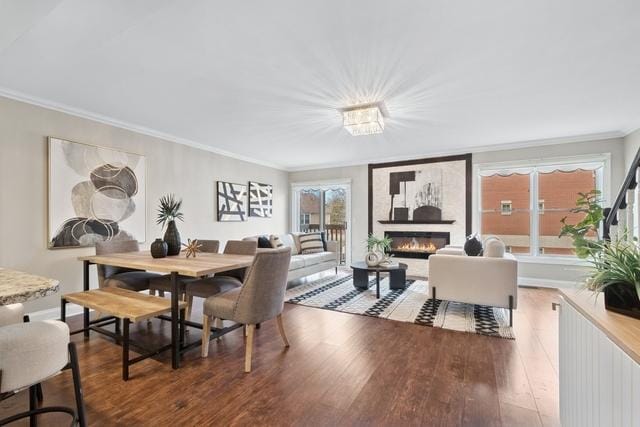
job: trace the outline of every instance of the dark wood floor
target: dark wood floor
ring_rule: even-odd
[[[558,425],[557,313],[551,311],[551,302],[557,298],[556,291],[540,289],[521,289],[515,319],[516,341],[481,336],[299,306],[286,305],[284,320],[292,346],[286,351],[283,347],[274,321],[265,323],[257,332],[252,374],[243,374],[243,330],[236,330],[212,345],[207,359],[201,359],[198,348],[187,354],[180,370],[172,371],[167,354],[157,359],[150,359],[133,366],[130,382],[121,381],[121,349],[107,338],[93,334],[88,342],[76,335],[73,339],[78,345],[86,404],[91,425],[101,426],[230,425],[309,425],[544,426]],[[70,373],[66,372],[44,383],[45,404],[73,404]],[[140,323],[134,329],[137,338],[157,342],[168,336],[168,323],[155,320],[152,324]],[[0,403],[0,418],[26,408],[27,396],[23,393]],[[41,425],[61,425],[63,419],[41,418]],[[191,339],[199,337],[195,329]]]

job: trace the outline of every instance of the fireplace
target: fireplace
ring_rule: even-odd
[[[388,253],[400,258],[413,258],[426,259],[437,250],[442,248],[446,245],[450,243],[450,232],[429,232],[407,231],[385,231],[385,237],[392,238],[391,248]]]

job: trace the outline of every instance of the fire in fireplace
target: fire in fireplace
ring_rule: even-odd
[[[407,231],[385,231],[385,236],[392,239],[391,247],[388,253],[397,257],[427,259],[430,255],[435,253],[439,249],[450,243],[450,233],[446,232],[429,232]]]

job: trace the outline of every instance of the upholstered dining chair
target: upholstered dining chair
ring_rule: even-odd
[[[151,279],[161,277],[161,275],[140,270],[97,264],[99,288],[110,287],[116,287],[136,291],[140,291],[149,289],[149,283]],[[96,243],[96,255],[104,255],[118,253],[135,252],[139,251],[139,246],[137,241],[133,240],[127,241],[108,241]]]
[[[256,255],[252,265],[248,270],[242,286],[205,299],[203,310],[202,357],[207,357],[209,348],[210,330],[210,321],[214,318],[234,321],[245,325],[246,331],[245,366],[245,372],[251,372],[253,338],[256,324],[276,318],[279,331],[286,348],[290,346],[285,333],[282,317],[289,264],[291,256],[291,248],[284,248],[260,251]]]
[[[72,419],[72,426],[77,424],[83,427],[87,425],[83,399],[77,353],[74,343],[70,342],[70,334],[68,326],[60,321],[51,320],[47,321],[16,323],[0,327],[0,401],[10,397],[24,389],[29,388],[29,410],[8,417],[0,420],[0,425],[9,424],[28,417],[32,426],[37,425],[37,415],[54,412],[62,412],[68,414]],[[74,387],[76,408],[56,406],[37,408],[37,388],[40,383],[68,368],[71,369]]]
[[[208,278],[194,279],[186,281],[185,289],[187,305],[186,314],[186,318],[189,319],[191,314],[194,296],[206,299],[210,296],[241,286],[245,276],[246,268],[243,268],[220,273]],[[231,240],[226,243],[223,253],[235,255],[255,255],[257,250],[257,241],[243,241]],[[216,327],[222,327],[218,323]]]
[[[164,293],[171,291],[171,275],[164,275],[150,280],[150,294],[155,295],[157,291],[159,296],[164,297]],[[201,246],[200,251],[204,253],[218,253],[219,247],[219,240],[204,240],[196,239]],[[198,280],[191,277],[178,275],[178,285],[180,289],[180,298],[185,299],[185,292],[186,284],[191,281]],[[187,310],[187,319],[189,319],[190,309],[190,305]]]

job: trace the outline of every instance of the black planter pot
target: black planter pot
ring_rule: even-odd
[[[627,283],[611,284],[604,289],[605,307],[608,310],[632,317],[640,319],[640,300],[634,286]]]
[[[167,243],[163,240],[159,238],[158,237],[150,246],[150,251],[153,258],[163,258],[167,256],[168,252],[168,247]]]
[[[168,247],[167,255],[179,255],[181,248],[181,240],[180,235],[176,226],[175,221],[169,221],[166,232],[165,231],[164,240]]]

